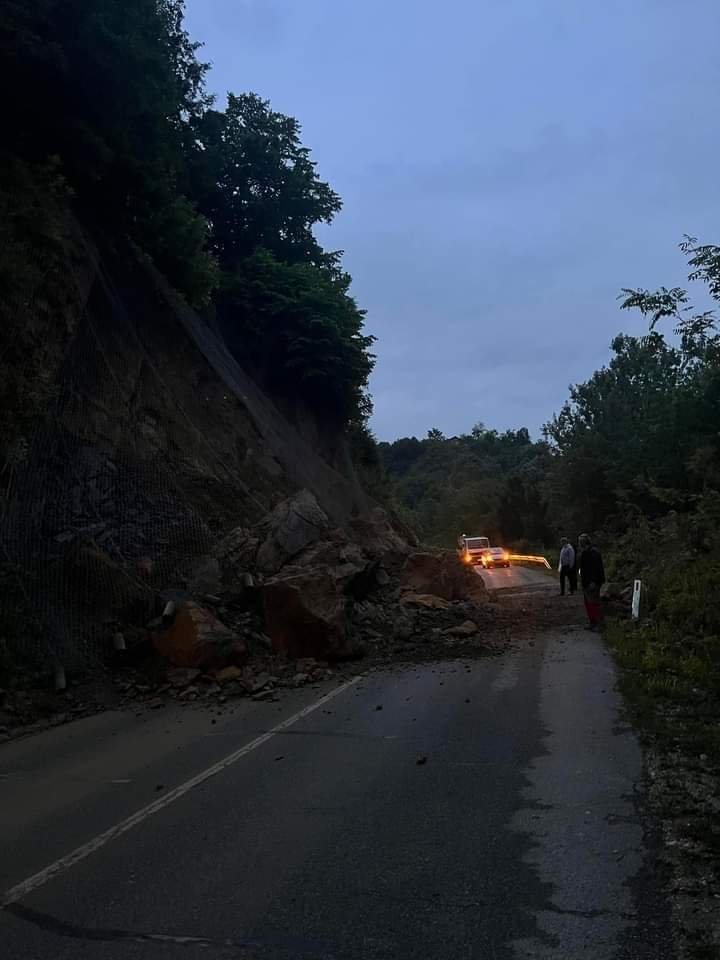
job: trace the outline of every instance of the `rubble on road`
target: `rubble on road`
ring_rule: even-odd
[[[335,527],[309,491],[303,490],[280,503],[254,528],[238,527],[222,539],[211,553],[201,558],[188,582],[159,591],[154,618],[147,626],[122,619],[108,620],[108,647],[112,680],[104,700],[77,703],[72,693],[45,694],[53,701],[43,712],[69,718],[109,706],[131,705],[155,710],[163,703],[223,705],[241,697],[272,701],[283,688],[295,689],[339,676],[343,663],[365,657],[370,664],[447,655],[451,643],[454,655],[485,655],[502,649],[506,642],[482,579],[459,564],[454,552],[419,550],[412,534],[380,507],[350,521],[345,529]],[[5,713],[0,700],[0,727],[13,728],[44,710],[23,710],[20,696]]]
[[[175,689],[184,689],[200,676],[201,672],[198,668],[183,668],[172,668],[167,671],[167,680]]]

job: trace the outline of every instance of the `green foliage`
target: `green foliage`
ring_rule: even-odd
[[[656,512],[658,508],[652,491],[654,487],[682,487],[684,480],[682,458],[668,457],[668,444],[685,446],[688,441],[678,393],[682,372],[682,356],[655,331],[642,339],[620,335],[613,342],[614,357],[608,365],[595,373],[588,382],[571,388],[571,396],[560,412],[545,428],[545,435],[554,445],[556,470],[552,477],[555,501],[571,505],[572,527],[596,529],[628,502],[645,511]]]
[[[325,252],[312,234],[315,224],[330,222],[341,206],[339,197],[319,178],[308,149],[301,144],[299,122],[276,112],[256,94],[229,95],[225,111],[215,109],[203,86],[208,66],[198,58],[198,46],[183,29],[184,0],[38,0],[34,3],[0,0],[0,54],[6,67],[9,97],[5,118],[6,142],[13,144],[14,160],[28,165],[28,177],[54,157],[54,166],[73,190],[75,208],[86,225],[117,238],[126,238],[158,267],[193,306],[207,306],[216,296],[224,329],[241,361],[259,364],[266,383],[342,423],[368,416],[367,378],[372,367],[371,338],[362,333],[363,314],[349,294],[350,278],[340,268],[340,253]],[[9,214],[20,223],[23,200]]]
[[[661,288],[655,292],[640,290],[623,290],[622,308],[638,308],[649,321],[650,332],[644,337],[618,336],[612,343],[614,355],[609,365],[596,372],[588,382],[572,387],[570,399],[544,430],[554,446],[554,467],[548,482],[553,503],[572,504],[573,523],[595,529],[609,523],[622,530],[637,516],[658,517],[673,509],[690,510],[694,496],[718,481],[720,456],[720,345],[714,311],[697,311],[684,288]],[[720,248],[687,238],[681,246],[691,266],[690,279],[705,281],[713,298],[720,296]],[[679,345],[672,347],[655,327],[665,318],[672,318]]]
[[[229,93],[226,111],[207,110],[194,125],[199,148],[192,157],[193,191],[200,209],[213,224],[212,246],[224,268],[232,270],[242,258],[250,256],[258,249],[268,250],[279,260],[289,263],[334,264],[336,259],[323,251],[312,233],[313,226],[319,222],[329,223],[341,207],[340,198],[319,177],[309,151],[300,141],[300,126],[296,120],[272,110],[269,103],[252,93],[239,96]]]
[[[643,486],[628,483],[627,473],[618,472],[617,502],[635,507],[626,519],[623,533],[615,548],[612,566],[624,573],[644,578],[643,625],[636,630],[616,627],[616,645],[623,659],[633,650],[641,687],[654,696],[685,698],[720,694],[720,394],[720,342],[714,310],[697,311],[685,289],[662,289],[653,293],[643,290],[624,290],[623,308],[637,308],[648,318],[652,337],[659,337],[654,327],[665,318],[672,319],[680,344],[673,350],[665,391],[653,396],[652,438],[641,423],[634,428],[646,439],[647,465]],[[690,266],[689,281],[703,281],[712,299],[720,301],[720,246],[698,244],[692,237],[680,244]],[[616,453],[624,468],[628,446],[620,441]],[[639,493],[652,498],[653,510],[645,508]],[[655,381],[646,363],[644,386]],[[666,360],[672,350],[661,341]]]
[[[211,258],[205,247],[206,224],[183,192],[187,152],[192,143],[190,123],[208,104],[202,86],[207,66],[196,59],[197,47],[182,28],[183,0],[101,0],[97,2],[42,0],[30,5],[4,0],[0,45],[9,69],[9,87],[19,94],[8,99],[7,138],[19,155],[31,162],[44,162],[49,155],[56,155],[85,215],[131,236],[193,303],[206,303],[215,278]]]
[[[231,346],[273,392],[290,397],[301,397],[315,408],[322,408],[329,419],[340,425],[369,412],[364,391],[374,361],[368,350],[374,338],[362,334],[363,314],[349,294],[349,277],[337,271],[331,272],[307,263],[289,264],[278,260],[267,250],[258,249],[240,262],[234,273],[226,275],[219,305],[219,315]]]
[[[547,544],[552,538],[541,483],[546,471],[549,452],[546,443],[534,443],[525,429],[499,434],[478,424],[469,435],[447,438],[437,429],[430,430],[426,439],[403,438],[391,443],[380,443],[380,453],[395,498],[403,507],[412,524],[428,543],[452,547],[461,532],[487,535],[494,543],[507,544],[522,541]]]

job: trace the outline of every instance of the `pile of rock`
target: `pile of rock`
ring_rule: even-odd
[[[222,704],[240,697],[247,697],[257,701],[274,701],[281,688],[296,688],[330,679],[335,675],[328,663],[305,658],[294,663],[276,658],[248,663],[243,667],[232,665],[212,670],[186,667],[170,667],[160,676],[152,681],[143,670],[124,670],[116,677],[115,686],[121,697],[120,705],[125,705],[132,701],[151,709],[162,707],[169,698],[185,704],[195,703]]]
[[[110,701],[84,694],[80,701],[69,692],[53,697],[46,707],[0,692],[0,735],[43,714],[71,718],[119,702],[157,708],[168,702],[222,704],[238,696],[273,701],[280,689],[320,682],[333,676],[339,663],[367,655],[379,659],[420,651],[424,657],[457,645],[489,649],[493,615],[482,579],[459,564],[452,551],[420,552],[410,533],[380,509],[353,520],[342,530],[334,526],[308,490],[280,503],[258,526],[234,530],[203,558],[185,589],[168,590],[158,595],[158,616],[145,628],[112,620],[114,692]]]
[[[167,662],[182,670],[196,670],[210,682],[232,682],[251,696],[263,691],[253,689],[254,664],[271,655],[279,664],[309,658],[316,662],[336,662],[394,650],[400,646],[440,637],[447,642],[478,637],[478,620],[489,617],[483,580],[460,564],[451,551],[421,552],[393,519],[379,509],[341,529],[334,527],[311,493],[304,490],[279,504],[258,526],[233,530],[199,566],[195,582],[210,591],[174,601],[172,617],[153,624],[152,644]],[[198,687],[182,696],[202,693],[195,681],[184,688]]]

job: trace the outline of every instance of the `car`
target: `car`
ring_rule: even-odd
[[[469,565],[480,565],[487,569],[499,566],[510,567],[510,555],[504,548],[491,546],[488,537],[469,537],[463,533],[458,539],[458,553],[462,562]]]
[[[491,546],[484,554],[482,560],[482,564],[485,569],[496,567],[510,568],[510,564],[509,553],[504,548]]]

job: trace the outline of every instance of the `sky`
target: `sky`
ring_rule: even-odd
[[[226,92],[253,91],[270,100],[274,109],[297,118],[320,175],[343,197],[343,209],[332,225],[316,231],[326,249],[343,249],[355,297],[367,311],[367,330],[376,336],[377,364],[370,384],[375,406],[372,428],[379,439],[425,435],[432,426],[450,435],[468,432],[477,421],[500,430],[527,426],[535,437],[568,396],[568,384],[584,381],[610,358],[609,343],[618,332],[643,333],[643,318],[618,310],[617,296],[623,287],[685,284],[687,271],[677,245],[685,232],[718,244],[720,126],[718,122],[720,5],[716,0],[292,0],[187,0],[187,28],[213,66],[207,83],[222,103]]]

